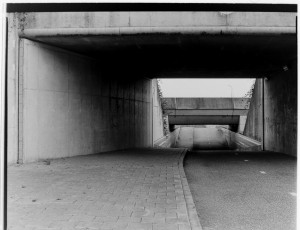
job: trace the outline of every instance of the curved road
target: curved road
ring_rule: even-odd
[[[185,160],[185,171],[194,200],[203,230],[292,230],[296,229],[296,159],[286,155],[277,153],[257,152],[210,151],[199,150],[189,152]],[[195,129],[189,127],[181,129],[179,138],[177,143],[179,147],[183,147],[203,149],[218,149],[226,147],[226,142],[219,131],[210,129]]]

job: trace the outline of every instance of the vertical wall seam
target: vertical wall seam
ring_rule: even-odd
[[[265,110],[264,112],[265,104],[265,88],[264,83],[265,85],[265,80],[266,79],[262,78],[262,149],[264,152],[265,148]]]
[[[23,112],[24,108],[24,104],[23,100],[24,94],[24,47],[24,41],[23,39],[19,39],[18,58],[18,107],[18,155],[17,162],[18,164],[22,164],[24,159],[24,151],[23,146],[24,148],[23,131],[23,122],[24,116]]]

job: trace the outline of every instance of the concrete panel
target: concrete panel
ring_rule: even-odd
[[[237,132],[241,134],[245,133],[244,132],[245,127],[246,125],[247,115],[243,116],[240,116],[239,124],[238,129],[238,131]]]
[[[153,96],[153,142],[155,142],[160,139],[164,136],[163,129],[163,113],[161,105],[161,99],[158,94],[158,84],[156,80],[153,80],[152,82]]]
[[[289,65],[286,71],[283,70],[271,76],[265,81],[264,112],[264,127],[265,125],[264,141],[265,149],[271,151],[282,152],[289,155],[297,156],[297,62],[295,61]]]
[[[263,117],[262,119],[263,114],[262,109],[262,79],[257,79],[255,83],[255,85],[253,93],[251,100],[250,107],[247,118],[245,128],[243,134],[244,135],[256,140],[262,142],[263,130]]]
[[[7,93],[8,97],[7,99],[8,103],[7,114],[7,128],[8,132],[7,143],[7,160],[9,163],[13,162],[17,162],[18,156],[19,139],[18,138],[18,129],[19,125],[18,124],[19,120],[18,119],[19,115],[18,106],[19,100],[18,102],[19,87],[18,85],[19,77],[18,67],[19,63],[19,44],[18,34],[19,22],[14,14],[8,14],[8,57],[7,62],[8,66],[7,73],[8,76],[7,81]]]
[[[38,82],[38,88],[42,90],[63,91],[68,90],[68,69],[64,66],[68,66],[67,59],[67,54],[59,52],[54,52],[56,51],[43,47],[39,47],[39,51],[38,56],[39,61],[36,63],[33,59],[32,62],[39,65]],[[28,46],[30,44],[25,43],[25,46]],[[31,54],[27,52],[27,54],[31,56]],[[30,56],[26,60],[30,60]],[[34,76],[34,74],[33,74],[29,76]],[[32,73],[27,73],[30,74]]]
[[[244,134],[245,135],[262,142],[265,150],[281,152],[294,156],[297,156],[297,64],[294,62],[288,66],[286,71],[282,70],[269,76],[268,75],[268,80],[257,80],[255,84],[254,93],[252,97]],[[264,95],[262,95],[263,89],[264,87]]]
[[[280,27],[284,26],[291,27],[289,26],[295,27],[296,23],[295,18],[296,14],[277,12],[275,18],[273,13],[261,12],[253,12],[250,14],[246,14],[243,12],[233,12],[227,16],[227,20],[229,25],[234,26],[253,26],[262,27],[266,26],[275,27]]]
[[[234,12],[230,14],[224,14],[221,12],[75,12],[43,12],[39,13],[28,13],[24,15],[26,22],[25,29],[40,28],[102,28],[135,27],[157,27],[204,26],[218,26],[223,27],[227,26],[252,27],[274,27],[295,26],[295,19],[296,13],[263,12]]]
[[[95,60],[60,49],[30,41],[24,39],[24,80],[23,95],[24,104],[22,112],[24,113],[23,124],[24,131],[20,134],[20,138],[24,138],[23,162],[29,162],[41,159],[47,159],[73,156],[134,147],[152,147],[152,130],[149,125],[149,114],[150,110],[149,95],[151,87],[151,80],[143,79],[124,86],[123,82],[115,80],[106,80],[112,76],[97,75],[101,72],[94,67],[102,68]],[[15,158],[11,158],[11,163],[16,162]],[[37,62],[40,68],[34,67]]]
[[[24,152],[26,153],[25,157],[28,159],[34,159],[34,155],[35,156],[39,154],[39,141],[38,143],[39,137],[39,132],[37,132],[38,128],[39,130],[39,106],[38,108],[39,92],[36,90],[25,90],[24,93],[24,101],[28,102],[27,103],[25,108],[24,106],[24,120],[26,120],[29,122],[24,123],[24,130],[36,130],[36,131],[36,132],[30,132],[25,134],[27,135],[24,135]]]
[[[24,59],[24,64],[26,67],[25,73],[26,72],[32,77],[26,78],[24,80],[24,88],[29,89],[38,89],[39,87],[39,79],[38,79],[40,75],[39,72],[42,67],[43,69],[43,66],[40,66],[39,63],[39,56],[38,49],[36,46],[32,46],[31,51],[32,49],[31,53],[26,52],[25,55],[26,55]],[[51,68],[50,64],[49,67]],[[37,67],[38,65],[38,69]]]

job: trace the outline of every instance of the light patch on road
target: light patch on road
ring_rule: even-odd
[[[243,160],[246,162],[248,162],[248,160]]]
[[[261,174],[266,174],[266,172],[264,171],[260,171]]]
[[[290,192],[289,194],[296,197],[298,195],[294,192]]]

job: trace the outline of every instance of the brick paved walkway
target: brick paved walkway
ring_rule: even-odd
[[[153,230],[164,229],[181,230],[192,229],[191,224],[194,221],[189,218],[182,179],[179,165],[182,149],[137,149],[112,152],[54,160],[49,165],[43,162],[8,166],[8,229],[56,229],[64,230],[81,229],[149,229]]]

